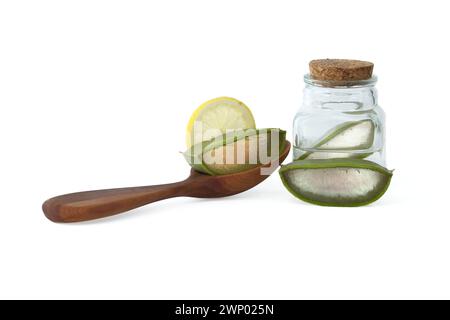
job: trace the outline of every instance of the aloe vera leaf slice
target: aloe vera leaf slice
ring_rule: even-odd
[[[298,160],[309,159],[307,160],[320,159],[329,159],[342,158],[363,159],[371,155],[373,152],[366,153],[346,152],[307,152],[297,159]]]
[[[337,150],[347,151],[363,149],[368,149],[373,145],[375,129],[373,121],[369,119],[346,122],[332,129],[321,139],[314,146],[314,148],[331,151],[329,152],[307,152],[297,159],[299,160],[310,159],[348,158],[364,158],[373,153],[334,152],[330,150]]]
[[[267,163],[273,160],[273,158],[278,158],[281,151],[284,146],[286,132],[278,129],[261,129],[259,130],[254,130],[254,132],[250,134],[239,135],[239,137],[235,139],[231,139],[232,143],[227,142],[217,147],[217,144],[214,144],[214,148],[208,148],[203,154],[203,164],[215,175],[221,175],[244,171],[255,167],[261,163]],[[278,153],[271,156],[271,133],[276,130],[279,138],[278,145],[279,146]],[[261,147],[268,154],[268,159],[259,159],[259,151]],[[231,152],[232,156],[231,161],[226,158],[227,152]],[[241,152],[241,158],[238,157],[238,152]]]
[[[279,157],[279,153],[283,150],[285,144],[286,132],[280,129],[268,128],[270,129],[249,129],[237,131],[217,137],[190,148],[184,153],[184,157],[194,170],[202,172],[211,175],[221,175],[244,171],[255,167],[262,163],[267,163]],[[276,131],[278,138],[278,144],[279,148],[277,154],[271,155],[271,140],[273,131]],[[266,149],[267,155],[267,159],[259,158],[259,152],[260,148]]]
[[[340,206],[347,207],[367,205],[379,199],[385,192],[389,186],[392,175],[391,171],[373,162],[360,159],[352,159],[343,158],[339,159],[323,159],[295,161],[287,165],[282,166],[279,172],[284,185],[293,195],[302,200],[311,203],[324,206]]]

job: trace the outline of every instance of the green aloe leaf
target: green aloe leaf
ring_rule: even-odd
[[[261,164],[266,164],[278,158],[281,151],[284,149],[286,134],[285,130],[271,128],[269,129],[250,129],[235,131],[192,146],[183,154],[188,163],[197,171],[212,175],[219,175],[230,174],[251,169]],[[272,154],[272,137],[279,138],[276,142],[277,148],[275,154]]]
[[[371,153],[344,152],[354,150],[369,149],[373,145],[375,129],[373,121],[369,119],[364,120],[346,122],[332,129],[321,139],[315,144],[313,148],[316,149],[324,150],[320,152],[306,152],[296,160],[315,159],[344,158],[364,158],[370,155]],[[332,152],[334,151],[345,151],[343,152]],[[325,151],[330,149],[329,153]]]
[[[284,185],[293,195],[302,200],[314,204],[326,206],[341,206],[346,207],[367,205],[379,199],[385,192],[389,186],[393,171],[391,171],[375,163],[367,160],[342,158],[343,159],[327,159],[305,160],[295,161],[287,165],[282,166],[279,172]]]

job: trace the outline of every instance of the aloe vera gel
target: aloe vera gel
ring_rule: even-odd
[[[373,162],[359,159],[336,159],[298,160],[282,167],[280,171],[280,176],[285,187],[295,196],[301,200],[314,204],[326,206],[339,206],[350,207],[366,205],[375,201],[383,195],[389,186],[392,175],[391,171]]]
[[[305,85],[302,105],[294,120],[294,160],[329,159],[337,158],[360,159],[370,160],[385,167],[384,124],[384,113],[378,104],[376,85],[377,79],[372,74],[373,64],[365,61],[351,60],[324,59],[310,61],[310,73],[304,76]]]

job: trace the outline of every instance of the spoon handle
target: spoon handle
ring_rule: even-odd
[[[185,180],[180,182],[168,184],[149,186],[86,191],[62,195],[49,199],[43,203],[42,208],[47,218],[54,222],[77,222],[91,220],[105,217],[117,214],[157,201],[169,198],[188,195],[189,185],[188,181]]]

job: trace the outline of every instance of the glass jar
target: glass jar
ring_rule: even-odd
[[[376,85],[377,79],[374,75],[368,80],[348,81],[327,81],[314,79],[308,74],[304,76],[305,85],[302,105],[294,120],[294,160],[340,158],[356,158],[369,160],[385,166],[385,145],[384,136],[385,118],[383,110],[378,106]]]

